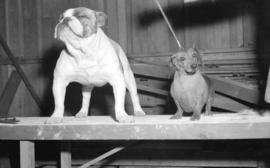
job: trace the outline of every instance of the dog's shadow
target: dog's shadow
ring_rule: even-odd
[[[63,44],[59,42],[55,42],[49,47],[44,51],[42,63],[38,72],[40,75],[44,77],[44,93],[42,96],[42,116],[50,116],[54,109],[54,98],[52,92],[53,73],[56,65],[57,60],[61,52],[64,48]],[[112,88],[109,84],[102,87],[94,87],[91,98],[89,111],[89,115],[110,115],[114,117],[114,108],[112,108],[114,103]],[[66,91],[65,102],[65,116],[73,116],[80,110],[82,102],[82,88],[80,84],[74,82],[69,84]]]

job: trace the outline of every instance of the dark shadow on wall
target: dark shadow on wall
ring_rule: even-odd
[[[205,25],[209,23],[217,22],[240,15],[241,15],[246,11],[242,11],[243,3],[248,2],[245,0],[241,0],[237,1],[231,0],[218,0],[214,1],[208,0],[200,0],[202,1],[197,1],[184,4],[182,3],[177,4],[163,8],[172,25],[176,29],[182,29],[197,26]],[[146,11],[139,14],[138,19],[138,26],[142,28],[146,27],[156,22],[164,21],[163,17],[159,10],[157,6],[156,9]]]
[[[259,84],[261,92],[264,93],[267,79],[268,70],[270,62],[270,1],[268,0],[258,0],[256,4],[257,5],[256,14],[257,27],[256,36],[256,53],[258,62],[258,66],[260,71],[260,75]],[[261,101],[264,107],[268,109],[270,108],[269,104],[265,103],[264,98],[264,94],[262,94],[261,97]]]

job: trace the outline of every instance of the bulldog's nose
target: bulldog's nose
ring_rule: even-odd
[[[192,70],[193,69],[196,69],[197,67],[197,63],[196,65],[195,63],[191,65]]]

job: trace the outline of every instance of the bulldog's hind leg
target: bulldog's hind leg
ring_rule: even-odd
[[[145,114],[145,113],[142,108],[139,101],[139,97],[138,96],[136,83],[135,78],[132,71],[130,70],[132,69],[128,69],[125,75],[125,80],[127,88],[130,94],[133,106],[134,111],[134,115],[137,116],[144,116]]]
[[[66,90],[66,88],[69,82],[66,81],[61,78],[55,77],[53,81],[53,89],[52,87],[54,100],[55,107],[54,111],[50,118],[44,123],[48,124],[52,124],[62,122],[63,117],[64,113],[64,102]]]
[[[134,119],[133,117],[128,115],[125,110],[124,107],[125,99],[126,87],[125,82],[121,73],[118,73],[120,74],[114,76],[110,83],[112,85],[115,101],[115,119],[120,122],[123,123],[129,123],[134,121]]]
[[[91,93],[93,89],[93,88],[92,84],[91,86],[82,86],[82,105],[80,110],[76,115],[76,117],[87,117],[89,108],[90,101],[91,97]]]

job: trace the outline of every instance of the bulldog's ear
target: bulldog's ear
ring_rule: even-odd
[[[107,15],[103,12],[96,12],[96,22],[98,27],[101,27],[105,25],[107,21]]]

